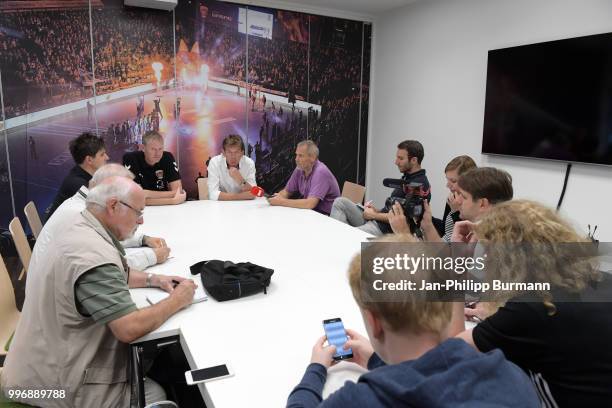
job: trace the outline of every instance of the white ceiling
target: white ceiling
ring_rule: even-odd
[[[323,8],[327,8],[363,14],[376,15],[414,2],[417,0],[282,0],[288,3],[293,3],[297,5],[306,5]]]
[[[360,20],[372,20],[378,15],[415,2],[419,0],[226,0],[231,2],[255,5],[274,8],[301,11],[316,14],[357,19]]]

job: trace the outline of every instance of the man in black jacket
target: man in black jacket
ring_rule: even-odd
[[[55,210],[67,199],[73,196],[79,189],[83,185],[87,186],[95,171],[104,165],[109,160],[104,143],[104,139],[87,132],[70,141],[69,148],[71,154],[75,162],[75,165],[64,179],[56,196],[49,208],[45,211],[46,215],[46,219],[49,219]]]
[[[373,235],[377,236],[393,232],[392,231],[388,220],[390,208],[386,204],[382,209],[378,210],[368,202],[364,206],[363,210],[347,198],[341,197],[335,200],[332,209],[330,216],[350,225],[358,228]],[[413,140],[407,140],[402,142],[397,146],[397,150],[395,164],[400,172],[403,173],[402,179],[406,184],[413,183],[417,183],[421,184],[421,190],[427,192],[426,199],[431,200],[430,185],[426,175],[426,170],[421,168],[421,164],[424,156],[424,149],[420,142]],[[404,189],[398,188],[393,190],[391,197],[402,198],[406,196]]]

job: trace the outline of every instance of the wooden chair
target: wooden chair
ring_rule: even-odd
[[[198,189],[199,200],[207,200],[209,199],[207,182],[208,178],[201,177],[197,179],[197,183]]]
[[[37,239],[42,229],[42,223],[39,214],[35,205],[33,201],[31,201],[25,206],[24,211],[27,219],[35,239]]]
[[[14,243],[23,266],[23,270],[19,276],[20,281],[23,277],[27,272],[32,253],[31,249],[21,223],[18,217],[16,217],[9,223],[9,230],[13,238]]]
[[[1,255],[0,256],[0,355],[6,355],[8,351],[8,344],[13,335],[20,317],[20,313],[17,308],[13,286],[7,269]]]
[[[345,180],[342,191],[342,197],[348,198],[356,204],[362,204],[365,194],[365,187]]]

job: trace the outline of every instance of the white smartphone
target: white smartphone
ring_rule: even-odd
[[[209,367],[185,372],[186,381],[188,385],[192,385],[197,384],[203,382],[207,382],[229,377],[233,376],[234,373],[229,365],[225,364],[222,364]]]

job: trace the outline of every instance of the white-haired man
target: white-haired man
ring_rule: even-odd
[[[44,257],[50,241],[59,234],[61,229],[67,224],[72,223],[79,213],[84,209],[89,190],[106,179],[112,177],[123,177],[133,180],[135,175],[119,164],[111,163],[100,167],[89,182],[89,187],[81,186],[75,195],[63,202],[45,224],[36,242],[32,257]],[[126,250],[126,259],[129,266],[138,270],[143,270],[156,264],[165,262],[169,255],[170,249],[163,238],[148,236],[136,232],[132,237],[120,242]]]
[[[142,212],[145,206],[145,194],[140,186],[125,177],[110,177],[89,192],[86,209],[52,241],[46,259],[34,260],[30,265],[24,306],[2,374],[2,387],[4,391],[11,389],[61,389],[65,391],[64,398],[33,399],[34,394],[22,393],[20,402],[51,407],[126,407],[130,405],[131,391],[129,381],[129,343],[156,329],[172,315],[192,302],[195,286],[193,281],[176,276],[148,275],[139,271],[129,271],[123,258],[123,249],[119,240],[128,238],[143,221]],[[158,286],[171,294],[168,298],[152,306],[139,310],[133,302],[128,288]],[[180,282],[173,288],[173,280]],[[154,382],[146,381],[145,387]]]

